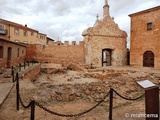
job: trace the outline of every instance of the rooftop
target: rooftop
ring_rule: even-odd
[[[24,25],[24,26],[20,24],[18,24],[14,22],[13,22],[0,18],[0,23],[6,24],[12,26],[20,28],[25,29],[36,32],[38,32],[38,31],[31,28],[27,27],[27,25]]]
[[[156,7],[151,8],[138,12],[130,14],[129,15],[130,17],[142,14],[147,13],[152,11],[159,10],[160,8],[160,6],[156,6]]]

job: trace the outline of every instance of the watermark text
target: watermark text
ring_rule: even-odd
[[[158,118],[158,114],[149,114],[135,113],[125,113],[125,117],[128,118]]]

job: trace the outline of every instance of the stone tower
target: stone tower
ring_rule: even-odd
[[[87,29],[83,31],[82,36],[84,36],[84,40],[85,46],[84,44],[85,52],[85,62],[87,65],[91,65],[95,67],[110,66],[118,66],[125,65],[126,63],[126,41],[127,35],[125,31],[121,30],[118,26],[114,21],[114,19],[110,16],[109,9],[108,0],[105,0],[105,3],[103,7],[103,18],[99,20],[97,15],[97,19],[95,22],[94,26]]]
[[[109,9],[108,0],[105,0],[105,5],[103,7],[103,17],[110,16],[109,13]]]

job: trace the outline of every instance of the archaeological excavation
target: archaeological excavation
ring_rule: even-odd
[[[159,120],[160,94],[159,95],[160,79],[160,57],[159,45],[160,33],[159,24],[160,12],[160,6],[154,7],[128,15],[130,18],[130,34],[121,29],[117,23],[115,18],[110,15],[110,8],[108,0],[105,0],[102,8],[103,12],[102,18],[97,14],[95,22],[91,27],[85,28],[81,34],[84,39],[77,43],[77,40],[71,41],[66,40],[61,42],[58,35],[58,40],[54,40],[45,34],[27,26],[0,18],[0,120],[154,120]],[[52,25],[47,24],[47,29],[52,28]],[[70,34],[67,29],[64,34]],[[80,29],[82,29],[86,25],[82,25]],[[130,48],[127,46],[129,41]],[[124,22],[122,18],[119,21]],[[67,25],[58,25],[64,27]],[[117,10],[117,13],[122,11]],[[87,17],[87,12],[84,18]]]

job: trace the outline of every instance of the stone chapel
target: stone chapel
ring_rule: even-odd
[[[82,36],[84,36],[84,41],[85,59],[85,64],[89,65],[93,65],[94,67],[113,66],[119,66],[126,65],[127,59],[127,50],[126,45],[127,33],[119,28],[117,24],[114,22],[114,18],[110,16],[108,1],[109,0],[105,0],[105,4],[103,7],[103,17],[102,19],[98,19],[98,15],[97,14],[97,19],[93,27],[90,27],[83,31]]]

